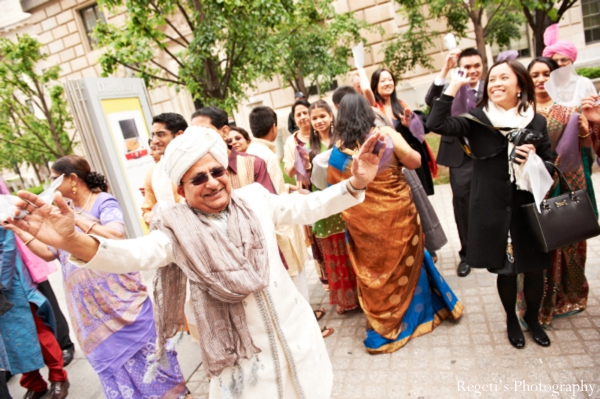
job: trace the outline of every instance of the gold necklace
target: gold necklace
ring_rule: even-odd
[[[84,205],[80,209],[82,210],[78,211],[74,210],[76,214],[81,214],[84,210],[92,196],[93,192],[90,192],[90,194],[87,199]],[[75,208],[75,204],[73,200],[73,205]]]

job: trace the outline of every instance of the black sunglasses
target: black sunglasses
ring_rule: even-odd
[[[204,184],[208,182],[209,178],[207,173],[201,172],[196,175],[191,179],[189,181],[192,185],[197,186]],[[226,168],[221,166],[213,168],[210,172],[210,175],[215,179],[222,177],[226,172]]]

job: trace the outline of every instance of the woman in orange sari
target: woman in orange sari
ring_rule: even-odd
[[[375,180],[367,186],[365,202],[341,213],[347,227],[348,253],[356,276],[360,303],[367,318],[367,337],[364,343],[370,353],[391,353],[406,344],[409,340],[430,332],[447,317],[459,318],[462,313],[463,307],[434,266],[430,256],[424,248],[424,237],[419,215],[413,202],[411,192],[402,172],[402,166],[413,170],[421,165],[421,156],[409,146],[400,134],[390,128],[382,127],[378,130],[386,136],[388,157]],[[336,136],[340,138],[334,147],[329,161],[328,184],[334,184],[349,177],[354,155],[374,128],[375,114],[364,97],[358,94],[346,94],[340,104],[336,126]]]

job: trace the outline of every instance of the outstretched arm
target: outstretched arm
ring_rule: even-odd
[[[29,213],[22,219],[9,220],[8,223],[32,235],[45,244],[62,249],[83,260],[90,260],[98,250],[98,242],[88,235],[76,231],[75,226],[74,214],[68,206],[60,193],[55,193],[55,198],[56,207],[46,203],[36,195],[26,191],[19,191],[18,196],[22,199],[16,204],[21,212],[25,211]]]
[[[154,231],[149,235],[138,239],[120,240],[105,239],[101,237],[93,237],[77,231],[76,232],[73,213],[59,193],[55,194],[56,208],[46,203],[36,195],[25,191],[19,191],[18,196],[22,199],[17,205],[21,210],[30,213],[20,220],[8,220],[8,226],[13,225],[30,234],[40,241],[48,245],[65,250],[72,255],[72,261],[78,265],[91,269],[116,273],[127,273],[136,271],[149,270],[164,266],[174,261],[171,244],[168,238],[162,232]],[[85,264],[81,262],[90,262]]]

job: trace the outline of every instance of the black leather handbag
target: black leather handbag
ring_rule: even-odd
[[[544,200],[541,205],[541,214],[534,203],[522,205],[530,230],[535,242],[536,249],[545,252],[549,252],[555,249],[582,241],[600,235],[600,226],[597,220],[589,197],[585,189],[573,191],[559,168],[554,164],[546,162],[554,167],[558,174],[560,181],[568,188],[568,192],[555,197]]]

